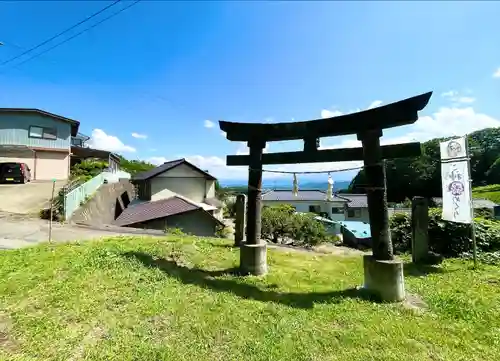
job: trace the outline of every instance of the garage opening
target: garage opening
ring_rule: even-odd
[[[10,162],[25,163],[29,167],[31,171],[31,175],[32,179],[36,179],[36,152],[27,146],[21,145],[0,145],[0,163],[6,163]]]

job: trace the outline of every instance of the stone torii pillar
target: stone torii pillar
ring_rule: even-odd
[[[367,183],[367,196],[373,255],[365,255],[363,259],[364,267],[364,288],[378,296],[385,301],[402,301],[405,297],[403,261],[394,259],[389,223],[387,200],[385,165],[379,141],[383,131],[379,129],[365,132],[358,134],[358,140],[362,141],[364,167]]]
[[[248,141],[249,153],[249,167],[248,190],[248,201],[246,242],[241,245],[240,252],[240,271],[245,274],[258,275],[263,275],[267,273],[267,244],[261,241],[261,213],[262,205],[261,200],[262,188],[262,157],[266,142],[259,139]]]

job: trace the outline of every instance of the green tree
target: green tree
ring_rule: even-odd
[[[108,162],[96,159],[88,159],[83,161],[72,166],[70,172],[71,180],[87,181],[101,173],[102,171],[108,167]]]
[[[496,159],[496,160],[490,167],[486,173],[486,176],[488,183],[492,184],[496,183],[500,183],[500,157]]]
[[[119,154],[120,162],[120,168],[124,171],[130,173],[132,176],[142,172],[144,172],[152,169],[156,166],[152,164],[141,160],[128,160],[122,156],[120,155]]]
[[[421,155],[418,157],[386,160],[387,197],[390,202],[402,202],[407,198],[411,199],[415,196],[434,197],[440,197],[442,192],[441,185],[441,176],[439,143],[450,138],[438,138],[422,143],[421,148]],[[478,186],[500,182],[494,178],[498,175],[496,162],[500,155],[500,128],[488,128],[470,134],[468,138],[471,155],[471,174],[474,186]],[[362,169],[351,182],[348,192],[355,193],[366,193],[366,177]]]

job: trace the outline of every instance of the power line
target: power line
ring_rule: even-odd
[[[33,47],[25,51],[18,55],[6,60],[0,64],[3,66],[29,53],[37,49],[53,40],[62,35],[72,30],[82,24],[86,22],[110,8],[122,0],[116,0],[116,1],[93,14],[81,21],[68,28],[44,41]]]
[[[162,96],[148,91],[137,89],[137,93],[141,95],[151,101],[157,100],[165,103],[171,107],[174,107],[173,103],[169,100]],[[15,43],[8,41],[9,42],[3,41],[4,45],[6,45],[21,50],[26,50],[27,48]],[[57,62],[50,58],[41,58],[42,60],[47,61],[53,64],[57,65]],[[25,69],[15,66],[11,69],[14,69],[28,73]],[[103,84],[102,81],[95,77],[91,77],[93,81],[98,83]],[[56,85],[61,85],[61,83],[55,81],[50,79],[46,80]],[[0,76],[7,72],[9,69],[0,72]],[[130,107],[126,102],[123,106]]]
[[[16,68],[54,49],[64,44],[82,34],[94,28],[108,20],[116,16],[122,12],[130,8],[142,0],[136,0],[136,1],[129,5],[125,7],[105,18],[89,27],[82,30],[82,31],[47,49],[42,52],[35,55],[16,65]]]

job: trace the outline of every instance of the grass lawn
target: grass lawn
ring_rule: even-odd
[[[485,265],[478,271],[470,271],[470,263],[449,261],[426,275],[408,267],[406,281],[408,291],[419,296],[428,306],[415,309],[401,304],[377,304],[361,298],[352,288],[362,283],[362,265],[360,256],[345,257],[278,250],[269,250],[270,274],[265,277],[239,277],[220,271],[229,270],[237,264],[238,250],[232,249],[227,241],[209,239],[172,237],[161,239],[131,237],[56,246],[45,245],[0,253],[0,360],[194,360],[198,361],[239,360],[364,360],[498,360],[500,353],[500,269]]]
[[[474,198],[479,198],[488,199],[493,202],[500,204],[500,184],[492,184],[494,185],[490,185],[481,187],[477,187],[473,188],[473,192],[472,193]]]

